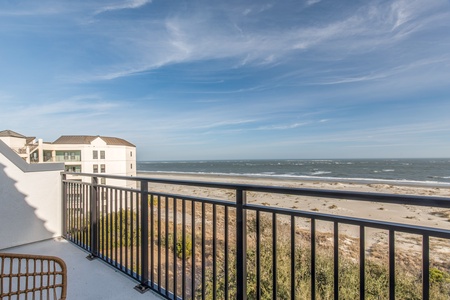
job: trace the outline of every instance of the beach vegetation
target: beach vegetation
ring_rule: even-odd
[[[137,220],[137,213],[128,209],[124,209],[113,212],[105,213],[100,214],[97,222],[99,233],[99,249],[105,249],[116,248],[121,246],[123,247],[136,246],[137,241],[140,237],[140,229],[138,229]],[[85,235],[85,240],[90,241],[91,226],[89,217],[82,217],[74,216],[71,222],[74,224],[85,224],[79,227],[73,226],[68,229],[67,234],[80,236]]]
[[[313,275],[311,277],[312,261],[310,243],[306,235],[299,234],[293,254],[291,248],[290,235],[278,222],[277,229],[276,257],[277,273],[276,299],[289,299],[291,295],[291,277],[295,281],[295,287],[296,299],[311,299]],[[273,246],[272,221],[268,218],[261,217],[259,221],[260,242],[258,252],[255,245],[256,223],[256,218],[248,218],[247,239],[248,244],[247,257],[247,299],[273,299],[273,273]],[[232,248],[227,255],[229,270],[224,269],[224,255],[218,255],[215,259],[219,269],[214,275],[211,269],[207,269],[206,275],[205,286],[199,285],[196,292],[196,299],[200,299],[202,287],[205,288],[206,299],[213,299],[213,289],[216,299],[225,299],[225,292],[230,299],[236,299],[236,249]],[[325,247],[317,247],[315,258],[315,287],[316,299],[321,300],[333,299],[335,282],[334,273],[334,258],[332,249]],[[389,298],[389,267],[381,258],[367,257],[365,263],[365,299],[374,300]],[[358,259],[340,249],[339,254],[339,299],[359,299],[360,267]],[[406,299],[417,300],[422,299],[422,281],[420,268],[408,268],[400,264],[396,268],[396,299]],[[450,274],[438,268],[430,268],[430,298],[439,300],[450,299]],[[316,238],[318,243],[327,240],[328,236],[319,234]],[[294,260],[295,275],[291,276],[291,264]],[[216,286],[213,286],[213,276],[216,280]],[[300,239],[304,239],[307,243],[301,243]],[[256,284],[259,275],[259,285]],[[229,286],[224,286],[227,281]]]
[[[100,248],[109,249],[110,245],[111,248],[124,247],[136,246],[140,238],[140,229],[137,225],[137,216],[136,212],[126,209],[115,211],[100,216],[98,223],[99,224],[100,236],[99,244]]]
[[[192,253],[192,238],[188,233],[185,237],[184,243],[181,232],[177,234],[177,240],[175,246],[174,245],[174,235],[173,233],[169,233],[166,238],[165,236],[161,237],[160,241],[162,246],[167,247],[172,251],[176,250],[177,257],[181,259],[183,258],[183,253],[185,254],[185,258],[188,259],[191,257]]]
[[[151,196],[153,195],[149,195],[148,198],[148,205],[151,206],[152,204],[153,203],[153,206],[157,206],[158,205],[158,201],[159,197],[155,195]],[[152,201],[153,199],[153,202]]]
[[[450,283],[450,275],[449,273],[434,267],[429,269],[431,270],[429,271],[430,275],[430,281],[432,284],[443,283]]]
[[[247,299],[273,299],[274,288],[273,267],[273,228],[277,228],[276,251],[277,278],[276,299],[289,299],[291,292],[291,280],[294,280],[296,296],[300,299],[311,299],[313,284],[317,300],[333,299],[335,282],[333,249],[324,245],[331,235],[316,232],[315,278],[311,273],[312,267],[311,242],[308,230],[296,229],[294,253],[292,253],[289,227],[281,218],[275,221],[269,215],[261,214],[259,221],[253,216],[248,216],[247,239]],[[210,254],[206,255],[207,259],[204,286],[199,282],[196,286],[194,299],[200,298],[202,288],[205,288],[205,299],[224,299],[226,292],[230,299],[236,298],[236,247],[230,247],[227,253],[218,253],[214,257]],[[101,252],[113,248],[130,247],[129,251],[134,251],[140,238],[140,231],[136,225],[138,221],[136,212],[126,209],[101,215],[98,221],[101,233],[99,247]],[[389,299],[389,266],[382,259],[369,256],[365,260],[365,299]],[[346,250],[339,248],[339,296],[343,299],[359,299],[360,270],[359,259]],[[397,299],[421,299],[422,291],[421,268],[408,268],[400,263],[396,268],[396,286],[395,290]],[[180,228],[174,229],[172,222],[169,226],[168,233],[162,232],[161,237],[155,242],[168,249],[180,259],[191,260],[194,246],[192,236],[186,233],[184,240]],[[450,273],[442,268],[433,266],[430,270],[430,298],[439,300],[450,299]],[[223,238],[219,232],[217,247],[223,249]],[[258,252],[256,248],[256,232],[260,234]],[[211,266],[213,258],[217,267],[215,274]],[[291,277],[291,265],[293,261],[295,274]],[[228,258],[228,270],[225,270],[225,258]],[[230,236],[230,246],[234,243],[234,237]],[[128,266],[136,272],[137,266]],[[201,245],[197,244],[195,249],[201,249]],[[200,242],[202,238],[196,238],[196,243]],[[175,241],[174,230],[177,232]],[[259,276],[259,291],[257,286]],[[213,277],[216,283],[213,287]],[[259,232],[255,229],[259,225]],[[198,272],[202,269],[197,267]]]

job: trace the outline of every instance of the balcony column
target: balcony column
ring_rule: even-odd
[[[61,174],[61,179],[62,205],[62,234],[66,239],[67,237],[67,212],[68,214],[67,205],[67,185],[65,181],[67,178],[66,174]]]
[[[43,139],[38,139],[38,159],[39,163],[43,163],[44,158],[43,151]]]
[[[28,146],[26,146],[26,161],[29,165],[31,161],[30,156],[30,147]]]

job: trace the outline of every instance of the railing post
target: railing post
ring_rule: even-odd
[[[237,299],[246,300],[247,298],[247,272],[246,253],[247,247],[246,242],[247,232],[247,216],[245,207],[246,203],[246,195],[245,190],[237,188],[236,191],[236,236],[237,240],[236,244],[237,250],[236,249],[237,260],[236,268],[237,288]]]
[[[430,259],[429,255],[430,249],[430,239],[429,235],[423,235],[422,252],[422,274],[423,272],[422,279],[422,288],[423,290],[422,295],[422,299],[425,300],[429,300],[430,298],[429,292],[430,286]]]
[[[141,231],[140,235],[141,267],[141,277],[140,284],[134,288],[141,293],[144,293],[150,289],[148,284],[149,278],[149,272],[148,268],[149,264],[149,255],[148,246],[149,248],[148,239],[149,235],[148,220],[148,214],[149,206],[148,201],[149,197],[148,186],[148,181],[141,180],[140,184],[141,188],[140,211],[140,225]]]
[[[91,260],[98,257],[98,208],[99,204],[98,203],[99,199],[98,194],[99,196],[98,189],[98,177],[91,177],[91,184],[90,207],[90,215],[89,213],[90,219],[90,254],[87,258]]]
[[[67,190],[65,181],[67,176],[63,173],[61,173],[61,189],[62,209],[62,227],[61,225],[62,232],[62,236],[66,238],[67,238]]]

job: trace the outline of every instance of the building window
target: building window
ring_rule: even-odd
[[[130,164],[130,168],[133,169],[133,164]]]
[[[97,150],[93,150],[93,159],[98,159],[98,151]]]
[[[81,151],[75,150],[71,151],[55,151],[55,161],[60,162],[64,161],[66,162],[70,162],[81,161]]]
[[[77,173],[81,172],[81,166],[79,165],[74,165],[76,166],[70,165],[66,165],[65,168],[66,172],[77,172]]]
[[[130,157],[134,156],[133,155],[133,152],[131,150],[130,152]]]
[[[105,159],[105,151],[100,151],[100,159]]]
[[[98,173],[98,165],[93,165],[93,173]]]
[[[105,164],[101,164],[100,166],[101,170],[101,173],[105,173],[106,172],[105,168],[106,170]]]
[[[106,178],[103,178],[102,176],[101,180],[101,184],[105,185],[106,183]]]

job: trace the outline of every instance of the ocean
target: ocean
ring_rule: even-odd
[[[187,161],[140,161],[137,165],[137,172],[176,173],[246,176],[273,177],[306,180],[319,180],[353,182],[380,182],[398,184],[436,186],[450,186],[450,159],[348,159],[300,160],[293,159],[291,160],[241,160]]]

